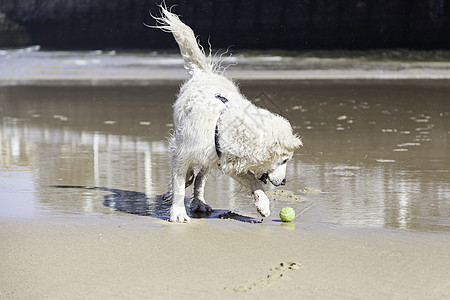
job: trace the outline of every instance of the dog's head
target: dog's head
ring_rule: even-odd
[[[265,183],[269,181],[275,186],[284,185],[286,182],[286,169],[288,161],[293,157],[294,150],[302,146],[302,141],[298,136],[294,134],[290,123],[285,118],[260,108],[250,106],[243,110],[230,108],[224,111],[221,117],[220,148],[223,153],[221,164],[221,169],[226,173],[244,174],[248,172],[252,173],[261,181]]]
[[[263,165],[265,169],[259,169],[259,173],[255,173],[259,180],[266,184],[269,180],[275,186],[286,185],[286,170],[288,162],[292,157],[295,149],[303,146],[301,139],[299,137],[292,133],[292,129],[289,123],[284,119],[284,126],[280,126],[275,132],[272,132],[274,139],[266,145],[269,156],[268,162]]]

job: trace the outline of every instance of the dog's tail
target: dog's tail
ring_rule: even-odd
[[[202,46],[198,44],[197,40],[192,29],[181,21],[178,16],[172,13],[166,6],[164,2],[160,6],[162,16],[153,18],[159,23],[155,27],[167,32],[172,33],[179,47],[185,62],[185,67],[191,75],[197,71],[213,71],[214,67],[211,61],[211,56],[206,56]]]

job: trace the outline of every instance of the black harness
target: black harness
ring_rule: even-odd
[[[215,149],[218,157],[220,158],[222,154],[219,143],[219,136],[218,127],[220,116],[219,117],[216,123],[215,130]],[[228,99],[219,94],[216,94],[215,97],[220,100],[225,104],[229,101]],[[221,113],[222,115],[222,112]]]

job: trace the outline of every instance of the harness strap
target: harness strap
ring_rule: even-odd
[[[220,100],[225,104],[229,101],[228,99],[219,94],[217,94],[214,96]]]
[[[219,140],[218,127],[218,123],[216,123],[215,130],[215,149],[218,157],[221,158],[222,153],[220,149]]]
[[[215,130],[215,149],[218,157],[221,158],[222,153],[220,149],[219,140],[219,132],[218,128],[220,116],[221,115],[223,111],[220,114],[218,119],[216,123]],[[221,100],[223,104],[226,104],[229,100],[221,95],[220,94],[216,94],[215,97],[220,100]]]

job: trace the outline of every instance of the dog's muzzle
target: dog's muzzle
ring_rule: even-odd
[[[267,184],[268,180],[270,180],[269,174],[267,173],[265,173],[261,175],[258,179],[265,184]],[[278,184],[277,184],[272,181],[271,181],[275,186],[284,185],[286,184],[286,179],[284,179]]]

